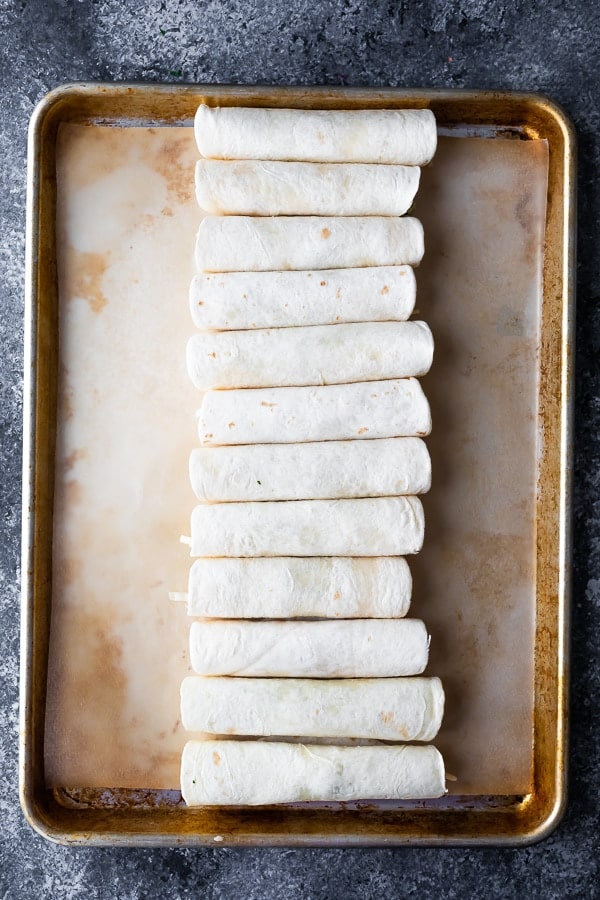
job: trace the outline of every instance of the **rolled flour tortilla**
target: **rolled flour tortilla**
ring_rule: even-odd
[[[200,105],[195,118],[195,136],[201,156],[224,159],[297,160],[328,162],[354,162],[423,165],[429,162],[435,153],[437,141],[435,117],[430,110],[308,110],[232,107],[216,108]]]
[[[350,738],[365,738],[396,741],[429,741],[435,737],[442,721],[444,705],[444,692],[439,678],[412,677],[408,678],[343,679],[246,678],[188,676],[181,684],[181,715],[185,730],[220,735]]]
[[[198,499],[210,502],[355,498],[423,494],[431,488],[431,461],[424,441],[416,437],[401,437],[363,441],[336,441],[290,444],[258,444],[212,448],[197,448],[191,452],[189,468],[191,484]]]
[[[190,741],[184,746],[181,768],[181,792],[188,806],[264,805],[310,801],[343,801],[388,799],[395,800],[436,798],[445,794],[445,769],[441,754],[432,746],[363,746],[353,747],[276,742],[230,740],[226,741]]]
[[[356,216],[368,215],[401,216],[410,208],[419,185],[420,169],[416,166],[266,161],[262,160],[232,161],[202,159],[197,162],[195,173],[196,198],[201,209],[210,214],[223,215],[277,216],[282,215]]]
[[[320,621],[228,621],[210,620],[192,622],[189,641],[190,660],[193,670],[200,675],[219,675],[267,677],[345,678],[368,678],[421,675],[428,663],[429,637],[424,623],[417,619],[355,619]]]
[[[197,236],[195,255],[197,270],[204,272],[303,270],[394,265],[418,265],[424,254],[423,226],[417,218],[365,216],[361,217],[303,216],[252,217],[246,216],[206,216],[201,222]]]
[[[411,266],[382,266],[374,267],[312,271],[204,273],[196,275],[191,283],[189,296],[191,313],[195,326],[205,330],[241,330],[262,328],[333,324],[352,322],[407,320],[413,312],[416,294],[416,280]]]
[[[425,322],[410,321],[406,322],[382,322],[268,329],[194,334],[187,343],[187,366],[190,377],[196,387],[202,390],[213,388],[248,388],[278,386],[300,386],[391,379],[424,375],[430,368],[433,356],[433,337]]]
[[[194,508],[191,519],[191,555],[201,557],[321,556],[402,556],[419,552],[424,539],[424,517],[422,505],[417,497],[387,497],[381,498],[358,499],[202,504]]]
[[[188,615],[229,619],[317,617],[340,618],[388,618],[405,616],[410,606],[412,580],[407,561],[401,557],[360,558],[326,557],[300,558],[296,557],[198,559],[191,565],[187,597]]]
[[[429,405],[418,380],[413,377],[389,380],[321,386],[219,391],[209,391],[204,396],[198,418],[198,435],[202,445],[227,445],[257,443],[291,443],[295,442],[382,438],[400,436],[428,435],[431,430],[431,417]]]

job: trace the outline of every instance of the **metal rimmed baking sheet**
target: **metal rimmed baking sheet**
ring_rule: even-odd
[[[556,819],[564,799],[564,763],[569,475],[570,357],[573,187],[572,134],[562,115],[544,99],[520,95],[427,92],[78,86],[58,90],[39,107],[31,132],[29,264],[30,368],[31,405],[27,411],[25,555],[23,720],[22,791],[24,807],[35,826],[55,839],[101,843],[210,843],[216,833],[232,844],[350,844],[524,842],[540,837]],[[417,210],[431,236],[428,255],[419,274],[419,309],[436,331],[438,363],[425,383],[434,407],[433,457],[438,457],[438,485],[430,496],[428,546],[415,566],[415,606],[430,624],[434,639],[431,671],[446,676],[451,701],[446,734],[439,737],[451,771],[459,780],[448,798],[430,803],[224,811],[186,810],[170,784],[107,784],[97,769],[95,784],[65,783],[45,765],[46,681],[51,609],[56,621],[65,584],[57,581],[56,550],[52,583],[52,548],[61,519],[55,512],[63,480],[54,495],[54,472],[61,460],[60,423],[65,417],[65,377],[59,366],[59,348],[65,341],[57,274],[56,201],[62,202],[55,175],[62,139],[93,141],[104,133],[136,154],[135,128],[152,144],[152,128],[160,145],[184,144],[193,111],[202,98],[211,103],[336,107],[431,105],[444,133],[436,163],[425,173]],[[490,665],[504,659],[502,696],[522,699],[521,717],[531,739],[529,760],[523,760],[519,776],[498,770],[503,744],[490,748],[488,781],[471,780],[460,746],[461,728],[481,694],[476,683],[487,628]],[[543,261],[543,289],[525,302],[518,290],[507,290],[506,268],[495,271],[493,246],[477,257],[477,240],[485,235],[485,222],[478,223],[471,198],[480,196],[480,209],[499,210],[498,229],[510,242],[495,257],[522,255],[530,278],[535,276],[535,246],[521,252],[522,238],[535,232],[535,209],[540,209],[540,184],[526,186],[535,165],[548,168],[547,208],[541,224],[546,251]],[[472,240],[472,250],[462,266],[443,234],[462,198],[450,196],[437,174],[453,169],[471,184],[460,213],[467,218],[463,241]],[[487,426],[476,433],[468,416],[457,431],[457,411],[469,409],[452,378],[461,377],[467,390],[483,373],[487,365],[487,384],[499,387],[493,403],[480,400]],[[468,548],[453,542],[450,511],[459,496],[464,498],[464,515],[490,513],[491,528],[472,528],[477,540]],[[480,601],[480,618],[472,601],[461,610],[457,591],[440,596],[449,572],[479,573],[467,590]],[[461,312],[460,278],[481,297],[481,322],[457,326]],[[468,480],[449,452],[469,439],[476,449]],[[522,641],[513,658],[497,650],[512,643],[500,627],[509,615]],[[157,221],[167,219],[182,186],[172,176]],[[94,297],[93,267],[99,260],[89,259],[80,275],[86,296]],[[508,359],[511,355],[529,364],[524,392]],[[445,298],[433,279],[434,266],[445,268],[448,286]],[[93,303],[83,298],[85,315],[98,318],[109,311],[110,302],[94,314]],[[164,151],[160,165],[175,173],[175,154]],[[482,194],[492,172],[496,196]],[[482,502],[482,490],[507,503]],[[507,179],[504,188],[496,181],[504,163]],[[472,351],[478,336],[486,361]],[[521,446],[525,466],[512,458]],[[50,680],[57,669],[50,653]],[[463,347],[458,336],[471,330]],[[518,592],[506,591],[517,578]],[[58,455],[54,434],[59,421]],[[174,614],[165,601],[164,617]],[[536,258],[542,266],[540,239]],[[194,150],[191,143],[179,161]],[[79,251],[94,255],[94,246]],[[94,532],[87,545],[94,551]]]

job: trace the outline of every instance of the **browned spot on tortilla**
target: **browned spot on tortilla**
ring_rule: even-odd
[[[407,272],[403,269],[399,272],[400,277],[404,277],[406,273]]]
[[[320,282],[320,286],[326,286],[327,284],[327,282],[323,280]]]
[[[174,216],[174,212],[173,211],[168,205],[161,210],[161,214],[166,217],[170,217]]]
[[[233,421],[228,423],[228,428],[232,428],[235,427],[235,421],[234,423]]]
[[[203,301],[198,301],[197,305],[199,306],[203,306],[204,305]]]
[[[207,354],[212,358],[216,358],[216,352],[214,352]]]
[[[261,406],[271,408],[276,406],[278,404],[274,403],[270,403],[265,401],[261,401]]]
[[[64,465],[64,469],[65,473],[71,471],[79,460],[87,457],[88,453],[86,449],[80,448],[71,453],[65,458]]]
[[[358,431],[357,433],[360,434],[366,433],[369,429],[366,427],[361,427]]]
[[[221,760],[220,754],[216,751],[213,751],[212,757],[213,759],[214,764],[218,766],[220,764]]]
[[[386,285],[384,285],[380,292],[381,295],[385,295],[385,294],[389,293],[389,287]]]
[[[331,233],[330,229],[324,227],[321,231],[321,236],[323,239],[327,239],[330,237]]]
[[[336,292],[336,299],[340,299],[341,297],[341,288],[338,288]]]
[[[243,293],[242,296],[243,299],[247,299],[247,294],[245,293]]]
[[[86,300],[94,313],[98,313],[107,305],[108,301],[102,290],[102,279],[109,265],[109,254],[72,251],[70,257],[71,265],[70,270],[67,274],[67,282],[69,286],[69,295],[73,297],[80,297]]]
[[[391,724],[394,720],[394,716],[392,711],[387,711],[385,712],[381,712],[379,717],[383,723],[387,724]]]
[[[336,591],[332,598],[335,600],[339,600],[341,597],[341,595],[339,591]]]
[[[377,398],[378,396],[378,394],[377,393],[373,393],[372,395],[371,393],[371,398]]]

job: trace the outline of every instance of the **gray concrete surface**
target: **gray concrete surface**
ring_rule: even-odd
[[[598,897],[599,809],[599,756],[600,512],[599,441],[600,411],[600,244],[599,240],[600,8],[583,0],[422,2],[379,0],[241,1],[147,0],[142,4],[119,0],[0,0],[0,71],[2,83],[0,149],[2,220],[0,296],[0,515],[0,896],[4,898],[87,898],[199,897],[214,898],[481,897]],[[578,129],[580,143],[574,590],[573,623],[571,793],[568,813],[556,832],[541,844],[524,850],[229,850],[97,851],[56,847],[36,836],[22,818],[17,797],[18,612],[26,127],[36,101],[55,85],[71,80],[126,80],[176,82],[324,84],[496,88],[541,91],[563,104]]]

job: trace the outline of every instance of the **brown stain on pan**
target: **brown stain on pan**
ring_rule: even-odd
[[[52,675],[62,687],[61,691],[50,691],[56,705],[48,710],[47,722],[50,730],[47,739],[54,749],[49,758],[62,768],[68,766],[73,774],[73,784],[85,787],[94,775],[89,771],[90,759],[119,772],[128,755],[121,741],[126,723],[120,719],[118,711],[124,708],[126,697],[126,674],[123,667],[121,642],[111,630],[110,617],[104,610],[99,610],[90,596],[84,608],[69,611],[69,621],[61,631],[62,636],[70,635],[69,647],[63,647]],[[81,573],[65,571],[65,581],[69,580]],[[68,672],[71,667],[76,667],[77,679],[70,678]],[[74,708],[79,711],[75,720],[67,711]],[[68,737],[64,732],[66,721],[67,715],[70,731]],[[85,642],[78,641],[78,636],[85,635]],[[100,730],[97,725],[100,721],[105,724]]]
[[[64,469],[65,473],[70,472],[80,460],[85,460],[88,456],[88,451],[84,448],[80,448],[71,452],[64,460]]]
[[[194,191],[194,172],[190,170],[188,161],[189,153],[189,141],[187,133],[183,132],[171,140],[160,143],[154,157],[154,163],[153,167],[158,174],[162,175],[168,186],[169,195],[173,197],[176,203],[184,204],[189,203]]]
[[[72,295],[85,299],[94,313],[100,313],[107,304],[108,300],[103,290],[103,278],[110,265],[110,253],[77,252],[72,250],[70,254],[71,268],[69,273]]]

